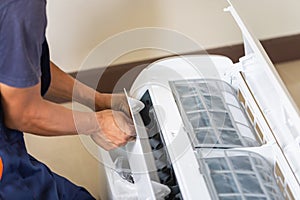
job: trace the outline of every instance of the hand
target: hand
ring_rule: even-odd
[[[129,141],[134,139],[135,133],[134,124],[133,126],[132,120],[128,117],[122,112],[110,110],[105,110],[103,111],[97,112],[96,115],[99,126],[100,131],[91,134],[91,138],[95,141],[94,142],[106,150],[110,150],[124,145]]]
[[[127,116],[131,116],[130,114],[130,110],[125,94],[111,94],[111,109],[118,111],[121,111],[127,115]]]
[[[101,94],[99,95],[98,96],[98,100],[95,102],[99,104],[97,105],[96,103],[96,110],[98,110],[111,109],[117,111],[121,111],[125,113],[126,115],[131,117],[130,110],[125,94]],[[138,112],[144,108],[144,105],[141,101],[131,98],[130,97],[129,101],[134,113]]]
[[[117,110],[124,112],[127,116],[131,116],[130,108],[129,107],[128,102],[129,101],[130,106],[134,114],[140,112],[145,106],[142,102],[136,99],[129,97],[128,101],[125,95],[123,94],[115,94],[113,95],[112,96],[112,109]]]
[[[102,93],[98,93],[96,94],[95,105],[95,110],[97,111],[101,111],[107,109],[111,109],[116,111],[120,111],[124,112],[127,116],[131,116],[128,114],[130,113],[128,104],[127,103],[126,96],[123,94],[114,94]]]

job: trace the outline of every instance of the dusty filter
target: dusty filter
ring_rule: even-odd
[[[248,151],[226,150],[221,151],[219,150],[215,150],[208,153],[204,151],[198,150],[198,156],[201,168],[206,177],[208,183],[212,194],[216,199],[225,200],[238,200],[247,199],[256,200],[279,199],[284,199],[274,177],[274,172],[270,163],[266,159],[259,155]]]
[[[245,113],[244,109],[238,100],[236,91],[227,83],[221,80],[207,79],[195,79],[191,80],[185,80],[171,81],[170,85],[183,120],[185,126],[193,142],[195,148],[205,147],[216,148],[250,147],[260,145],[255,132]]]

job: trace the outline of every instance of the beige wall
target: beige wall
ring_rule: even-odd
[[[52,59],[67,71],[76,71],[90,51],[98,44],[117,33],[135,28],[150,27],[162,27],[177,31],[193,39],[205,48],[209,48],[241,43],[241,36],[239,30],[230,14],[222,11],[229,4],[224,0],[189,0],[185,1],[175,0],[116,0],[112,1],[104,0],[48,0],[48,16],[49,21],[48,32],[48,37],[52,53]],[[237,1],[243,15],[259,39],[262,39],[300,33],[300,13],[296,10],[300,8],[300,1],[296,0],[285,0],[284,2],[280,0],[253,0],[249,1]],[[120,63],[139,60],[150,56],[148,53],[140,54],[123,58],[117,61]],[[152,57],[160,54],[161,52],[150,55]],[[99,66],[101,66],[101,60],[98,60]],[[159,36],[156,40],[160,40]]]
[[[89,53],[98,44],[117,33],[135,28],[150,27],[162,27],[177,31],[193,39],[205,48],[209,48],[240,43],[242,39],[238,28],[229,13],[222,12],[227,5],[226,0],[190,0],[184,1],[176,0],[53,0],[48,0],[48,39],[50,44],[52,59],[67,72],[76,71]],[[104,175],[102,167],[85,149],[77,137],[45,138],[27,135],[26,140],[29,151],[39,159],[45,162],[55,171],[69,178],[76,183],[84,186],[97,197],[106,198]],[[262,39],[300,33],[300,21],[290,19],[300,19],[300,12],[295,12],[300,6],[300,0],[290,0],[283,1],[275,0],[252,0],[250,1],[241,1],[240,9],[247,22],[258,37]],[[119,63],[133,61],[156,56],[164,53],[159,51],[153,52],[146,51],[137,53],[131,56],[124,56],[115,62]],[[101,66],[102,60],[97,62]],[[156,38],[159,42],[162,38]]]

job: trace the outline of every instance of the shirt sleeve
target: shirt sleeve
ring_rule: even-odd
[[[0,82],[1,82],[10,86],[21,88],[33,86],[39,82],[41,74],[40,61],[42,50],[42,45],[45,39],[46,18],[45,9],[45,2],[43,1],[21,0],[23,1],[15,1],[4,8],[0,9]]]

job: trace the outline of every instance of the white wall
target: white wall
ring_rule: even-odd
[[[188,0],[184,1],[176,0],[116,0],[112,1],[104,0],[48,0],[48,37],[52,54],[52,59],[64,69],[69,72],[77,70],[90,51],[98,44],[117,33],[135,28],[150,27],[161,27],[166,28],[180,32],[196,41],[205,48],[218,47],[242,42],[239,30],[229,13],[223,12],[223,8],[227,7],[228,3],[224,0]],[[263,39],[285,35],[300,33],[300,12],[297,11],[300,7],[300,1],[296,0],[262,0],[240,1],[235,0],[243,16],[251,27],[258,38]],[[119,59],[116,63],[128,62],[143,59],[147,57],[154,57],[161,54],[162,52],[151,53],[147,52],[137,54]],[[99,66],[101,66],[101,60],[99,60]]]

